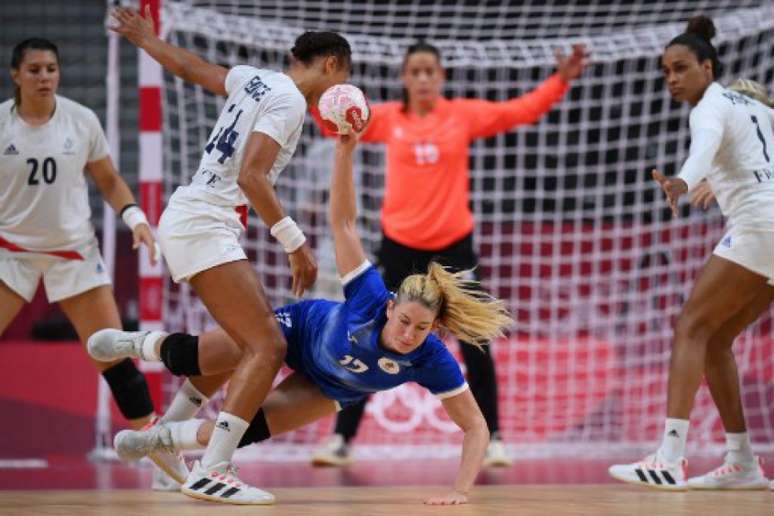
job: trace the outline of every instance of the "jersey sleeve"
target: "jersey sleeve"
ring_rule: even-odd
[[[277,93],[266,99],[267,106],[254,125],[253,131],[266,134],[276,141],[280,146],[285,147],[291,137],[303,122],[307,106],[291,93]]]
[[[94,162],[102,159],[109,155],[109,146],[105,135],[99,120],[93,111],[87,109],[86,114],[86,121],[88,129],[89,149],[87,162]]]
[[[383,143],[389,138],[391,112],[394,108],[394,104],[388,103],[386,104],[372,104],[370,107],[371,111],[368,125],[360,136],[360,141],[370,143]]]
[[[677,176],[684,181],[690,192],[711,171],[714,158],[721,144],[724,130],[723,118],[727,107],[726,103],[707,102],[699,105],[691,111],[690,120],[691,145],[689,151],[689,155]]]
[[[357,268],[341,279],[344,289],[345,304],[350,310],[368,318],[375,318],[383,308],[385,304],[392,296],[378,271],[367,259]]]
[[[226,77],[224,86],[229,96],[232,92],[256,73],[256,69],[254,67],[243,65],[237,65],[230,69]]]
[[[438,341],[436,342],[437,349],[426,362],[416,369],[415,380],[418,384],[427,389],[432,393],[442,399],[450,398],[465,391],[468,387],[458,363],[442,342]]]
[[[523,95],[506,101],[496,102],[477,99],[456,99],[455,108],[459,110],[467,120],[469,131],[469,138],[473,139],[492,136],[520,125],[533,123],[549,112],[555,103],[562,99],[565,93],[569,90],[569,86],[558,74],[554,74],[533,90]]]
[[[389,134],[389,104],[370,104],[370,116],[368,124],[359,138],[360,141],[370,143],[378,143],[386,141]],[[336,132],[328,128],[323,121],[317,106],[311,106],[310,112],[317,126],[325,137],[337,137]]]

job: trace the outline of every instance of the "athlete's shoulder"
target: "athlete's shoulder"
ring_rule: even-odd
[[[99,119],[96,113],[92,109],[87,106],[68,98],[56,95],[57,109],[61,109],[62,113],[63,114],[77,121],[92,123],[96,123],[99,124]]]
[[[732,104],[729,100],[727,93],[734,93],[727,90],[717,83],[712,83],[707,89],[701,99],[691,110],[689,118],[689,123],[692,129],[705,128],[710,128],[721,131],[728,113],[728,111]]]
[[[15,104],[14,99],[8,99],[0,104],[0,123],[4,123],[11,118],[13,109]]]
[[[422,363],[426,365],[443,361],[452,356],[450,351],[441,339],[434,333],[430,333],[417,351],[419,351],[418,356]]]
[[[402,102],[394,101],[387,101],[385,102],[372,103],[370,106],[372,110],[376,112],[387,113],[397,113],[402,112],[403,106]]]

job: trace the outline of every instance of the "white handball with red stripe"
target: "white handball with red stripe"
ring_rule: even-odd
[[[367,99],[360,89],[350,84],[340,84],[327,89],[320,98],[318,106],[322,120],[327,129],[341,135],[346,135],[361,132],[367,124],[370,114],[370,109]]]

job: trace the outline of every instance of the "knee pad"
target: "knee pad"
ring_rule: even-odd
[[[201,375],[198,360],[198,337],[182,333],[176,333],[168,335],[161,344],[160,355],[162,361],[170,372],[175,375],[182,376],[197,376]]]
[[[118,407],[125,419],[137,419],[150,415],[153,411],[153,405],[145,377],[137,368],[132,360],[128,358],[103,371],[102,375],[108,384]]]
[[[257,443],[265,440],[271,437],[271,436],[263,409],[259,409],[256,415],[251,422],[244,434],[238,445],[239,449],[253,443]]]

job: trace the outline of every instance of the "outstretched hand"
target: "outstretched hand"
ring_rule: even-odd
[[[558,48],[555,52],[556,64],[557,71],[565,82],[570,82],[580,76],[588,63],[588,54],[585,45],[581,44],[575,44],[572,48],[572,52],[569,56],[565,56]]]
[[[136,46],[142,48],[147,41],[155,37],[155,32],[151,10],[147,4],[143,15],[135,10],[123,7],[116,7],[110,12],[113,19],[117,24],[110,25],[109,29],[124,37]]]
[[[680,196],[687,192],[688,188],[686,183],[684,180],[677,178],[668,178],[656,169],[652,169],[652,178],[657,181],[661,187],[667,199],[667,201],[672,211],[673,216],[677,217],[678,213],[677,206]]]

